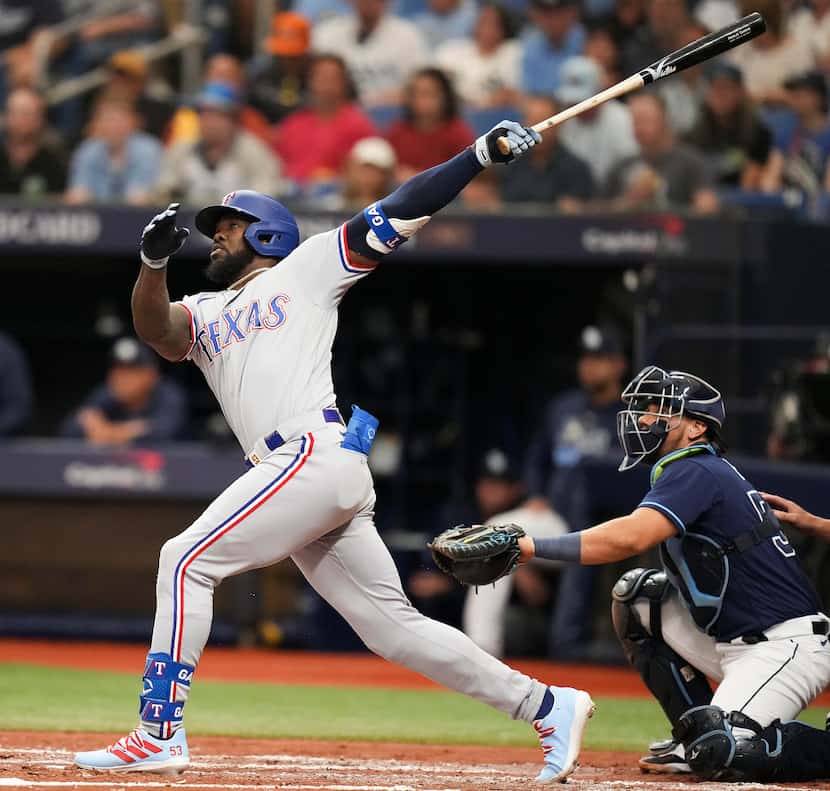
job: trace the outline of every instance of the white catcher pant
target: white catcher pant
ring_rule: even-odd
[[[718,684],[711,703],[727,711],[740,711],[766,727],[775,719],[792,720],[818,696],[830,682],[830,646],[826,637],[812,634],[812,622],[824,615],[793,619],[766,630],[767,641],[754,644],[743,643],[740,639],[728,643],[717,642],[698,628],[678,594],[674,591],[664,602],[661,609],[662,633],[665,642],[687,661]],[[649,624],[648,603],[638,601],[635,605],[642,624]]]
[[[374,489],[365,455],[341,448],[342,426],[329,424],[283,445],[229,486],[186,531],[166,542],[161,551],[157,587],[157,606],[151,651],[171,654],[176,661],[196,666],[210,632],[214,588],[225,578],[255,568],[265,567],[291,556],[313,587],[347,620],[371,651],[412,669],[449,688],[467,694],[516,718],[531,721],[541,704],[547,686],[512,669],[483,651],[461,632],[422,615],[406,600],[395,565],[373,524]]]

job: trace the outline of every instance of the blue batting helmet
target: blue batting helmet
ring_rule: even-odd
[[[617,419],[618,438],[626,455],[619,470],[630,469],[644,459],[654,461],[667,434],[680,426],[680,419],[685,415],[698,418],[718,429],[722,427],[725,417],[725,406],[720,392],[703,379],[687,372],[665,370],[653,365],[642,369],[626,387],[620,396],[625,408],[618,412]],[[653,419],[647,423],[640,420],[646,415]]]
[[[264,257],[283,258],[292,252],[299,244],[299,230],[295,219],[289,210],[279,202],[264,194],[250,190],[237,190],[224,196],[221,203],[204,208],[196,214],[195,222],[197,229],[208,238],[213,238],[218,221],[224,214],[233,213],[251,222],[245,232],[244,237],[256,253]]]

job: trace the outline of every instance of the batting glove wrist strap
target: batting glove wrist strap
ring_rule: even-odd
[[[146,256],[143,250],[140,250],[140,257],[143,264],[151,269],[158,270],[166,268],[169,258],[168,256],[160,259],[151,259]]]
[[[176,227],[176,217],[180,204],[176,203],[171,203],[166,210],[154,216],[142,232],[140,248],[142,260],[146,265],[157,269],[164,265],[159,263],[166,260],[182,248],[190,233],[188,229]]]
[[[524,127],[514,121],[504,120],[491,130],[477,139],[474,144],[474,152],[480,164],[484,167],[488,167],[494,163],[508,163],[527,152],[532,146],[541,141],[541,135],[532,129]],[[509,154],[503,154],[498,147],[498,138],[505,138],[508,142],[510,149]]]

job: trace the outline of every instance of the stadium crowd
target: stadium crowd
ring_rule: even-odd
[[[461,195],[461,206],[471,211],[497,211],[519,203],[567,212],[674,208],[708,214],[726,207],[795,212],[821,220],[830,216],[830,127],[826,76],[830,68],[830,0],[531,0],[505,0],[504,4],[459,0],[299,0],[273,16],[270,33],[258,42],[241,33],[251,3],[204,0],[203,84],[194,95],[183,95],[176,59],[148,57],[146,48],[182,25],[182,2],[100,3],[84,0],[2,0],[0,96],[4,110],[0,154],[0,192],[34,200],[61,195],[68,203],[202,204],[241,185],[320,208],[347,209],[363,206],[415,172],[445,160],[504,117],[521,117],[528,125],[585,98],[690,41],[752,10],[764,14],[769,32],[717,61],[684,72],[624,101],[612,101],[549,132],[530,157],[501,173],[486,171]],[[94,69],[101,75],[97,89],[50,104],[51,88]]]

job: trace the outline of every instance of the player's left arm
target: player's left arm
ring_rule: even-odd
[[[612,519],[582,531],[549,538],[534,538],[527,536],[520,538],[518,543],[521,550],[520,563],[536,557],[542,559],[577,562],[583,565],[596,565],[615,562],[636,556],[676,535],[678,531],[677,526],[661,512],[647,507],[639,507],[628,515]]]
[[[538,133],[513,121],[506,120],[477,139],[473,145],[446,162],[415,175],[387,197],[372,204],[346,223],[346,235],[351,262],[358,267],[370,268],[396,249],[428,222],[432,215],[451,202],[475,176],[494,163],[508,163],[525,153],[542,138]],[[498,149],[497,139],[505,136],[510,145],[510,153],[505,155]]]

